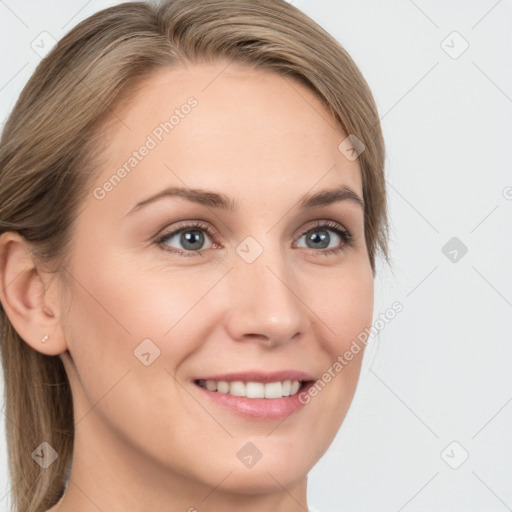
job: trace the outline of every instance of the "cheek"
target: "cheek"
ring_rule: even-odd
[[[321,415],[324,420],[316,423],[315,428],[324,430],[325,443],[321,449],[326,449],[342,422],[350,405],[358,383],[365,345],[358,336],[366,332],[372,323],[374,299],[374,287],[373,274],[367,266],[358,264],[350,268],[334,269],[328,279],[318,274],[315,287],[303,285],[307,291],[308,303],[319,323],[317,333],[321,331],[323,335],[315,337],[322,346],[326,357],[323,361],[319,382],[304,399],[310,401],[312,408],[317,408],[313,416]]]
[[[104,252],[99,259],[92,255],[87,264],[78,262],[71,271],[75,279],[70,310],[65,322],[69,349],[78,371],[82,386],[87,387],[89,394],[88,400],[93,403],[127,371],[132,371],[131,379],[141,379],[147,386],[153,378],[171,378],[165,369],[174,374],[174,369],[207,338],[209,313],[204,308],[212,307],[212,303],[203,299],[222,276],[222,272],[182,272],[142,262],[134,256],[110,258]]]
[[[164,340],[169,339],[180,323],[190,315],[195,306],[216,281],[217,277],[211,274],[186,272],[157,265],[135,255],[108,258],[105,254],[100,260],[75,269],[74,274],[81,285],[75,287],[73,302],[75,303],[75,321],[84,320],[86,316],[91,321],[82,326],[87,330],[96,329],[98,333],[105,332],[117,339],[123,338],[127,349],[133,348],[144,339]],[[102,343],[109,345],[109,339],[103,339]]]
[[[325,334],[325,348],[333,361],[347,350],[358,335],[371,325],[372,321],[374,301],[374,287],[373,276],[370,269],[365,265],[356,264],[342,269],[323,270],[316,280],[308,279],[308,284],[303,285],[307,299],[307,304],[316,315],[317,319],[322,323]]]
[[[131,438],[136,432],[145,432],[147,421],[157,411],[162,411],[159,424],[152,424],[152,432],[148,432],[146,437],[137,435],[132,441],[144,445],[144,439],[167,439],[163,433],[173,431],[179,422],[179,411],[184,410],[180,388],[173,377],[180,364],[195,348],[194,343],[202,338],[190,332],[190,315],[195,312],[194,307],[212,284],[208,278],[203,285],[191,287],[189,282],[177,272],[167,273],[157,270],[134,271],[135,265],[131,268],[120,261],[114,266],[105,258],[102,265],[77,267],[72,271],[75,278],[70,309],[64,321],[66,339],[75,366],[68,368],[73,389],[76,419],[85,418],[83,426],[94,419],[88,413],[92,408],[120,434]],[[200,325],[196,325],[194,333],[200,331]]]

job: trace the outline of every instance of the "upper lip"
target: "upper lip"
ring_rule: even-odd
[[[233,382],[231,381],[254,382],[268,383],[275,382],[282,382],[287,380],[294,381],[310,381],[315,380],[315,377],[309,373],[295,370],[289,370],[270,372],[266,372],[255,370],[251,370],[249,371],[227,373],[207,376],[203,376],[194,380],[203,380],[224,381]]]

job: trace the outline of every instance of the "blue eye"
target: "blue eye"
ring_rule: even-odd
[[[353,240],[349,231],[345,229],[341,229],[336,223],[328,222],[320,222],[314,227],[309,229],[303,233],[298,242],[299,243],[301,239],[305,238],[306,247],[312,249],[321,249],[321,251],[316,251],[327,255],[336,253],[353,244]],[[334,233],[334,238],[330,233]],[[332,241],[335,245],[330,245]]]
[[[215,236],[210,227],[206,224],[196,222],[178,228],[168,232],[159,237],[155,242],[161,246],[167,251],[182,256],[204,256],[202,251],[219,245],[211,241]],[[325,255],[331,255],[339,252],[353,245],[353,239],[351,233],[347,230],[341,227],[336,223],[329,221],[319,221],[315,226],[302,233],[301,237],[298,239],[297,244],[304,238],[307,249],[313,249],[313,252]],[[209,240],[210,246],[205,247],[205,243]],[[303,245],[294,245],[294,247],[304,247]]]
[[[196,222],[195,224],[187,225],[165,234],[156,241],[163,245],[171,252],[181,254],[188,252],[196,253],[202,255],[201,251],[204,247],[205,239],[209,239],[212,235],[208,226]],[[175,244],[179,244],[179,247],[175,247],[168,242],[174,240]]]

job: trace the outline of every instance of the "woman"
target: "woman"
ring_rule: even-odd
[[[4,128],[0,149],[0,220],[2,357],[5,379],[5,410],[14,508],[21,512],[218,510],[307,511],[307,475],[335,437],[354,396],[364,349],[342,359],[372,322],[375,259],[379,250],[387,258],[387,228],[383,141],[376,106],[364,78],[345,50],[312,20],[283,0],[189,1],[177,0],[156,5],[136,2],[111,7],[88,18],[68,33],[41,63],[23,91]]]

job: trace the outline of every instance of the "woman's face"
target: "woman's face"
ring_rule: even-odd
[[[194,484],[245,494],[266,492],[300,484],[333,439],[350,405],[359,375],[362,350],[313,397],[249,398],[230,396],[242,393],[277,396],[295,391],[296,385],[279,382],[321,380],[361,331],[372,324],[373,276],[365,244],[363,207],[347,190],[363,199],[359,161],[347,158],[337,147],[346,137],[320,100],[302,84],[274,73],[222,62],[161,71],[150,79],[129,104],[112,114],[103,166],[77,219],[68,275],[73,299],[61,318],[69,352],[62,354],[73,390],[76,430],[74,463],[90,478],[102,474],[104,461],[122,482],[137,462],[138,481],[163,486],[178,477],[185,487]],[[208,384],[212,391],[198,385],[199,380],[224,381]],[[324,194],[306,204],[308,198],[329,190],[337,194]],[[344,238],[343,231],[351,233],[351,243]],[[252,382],[247,387],[231,381]]]

